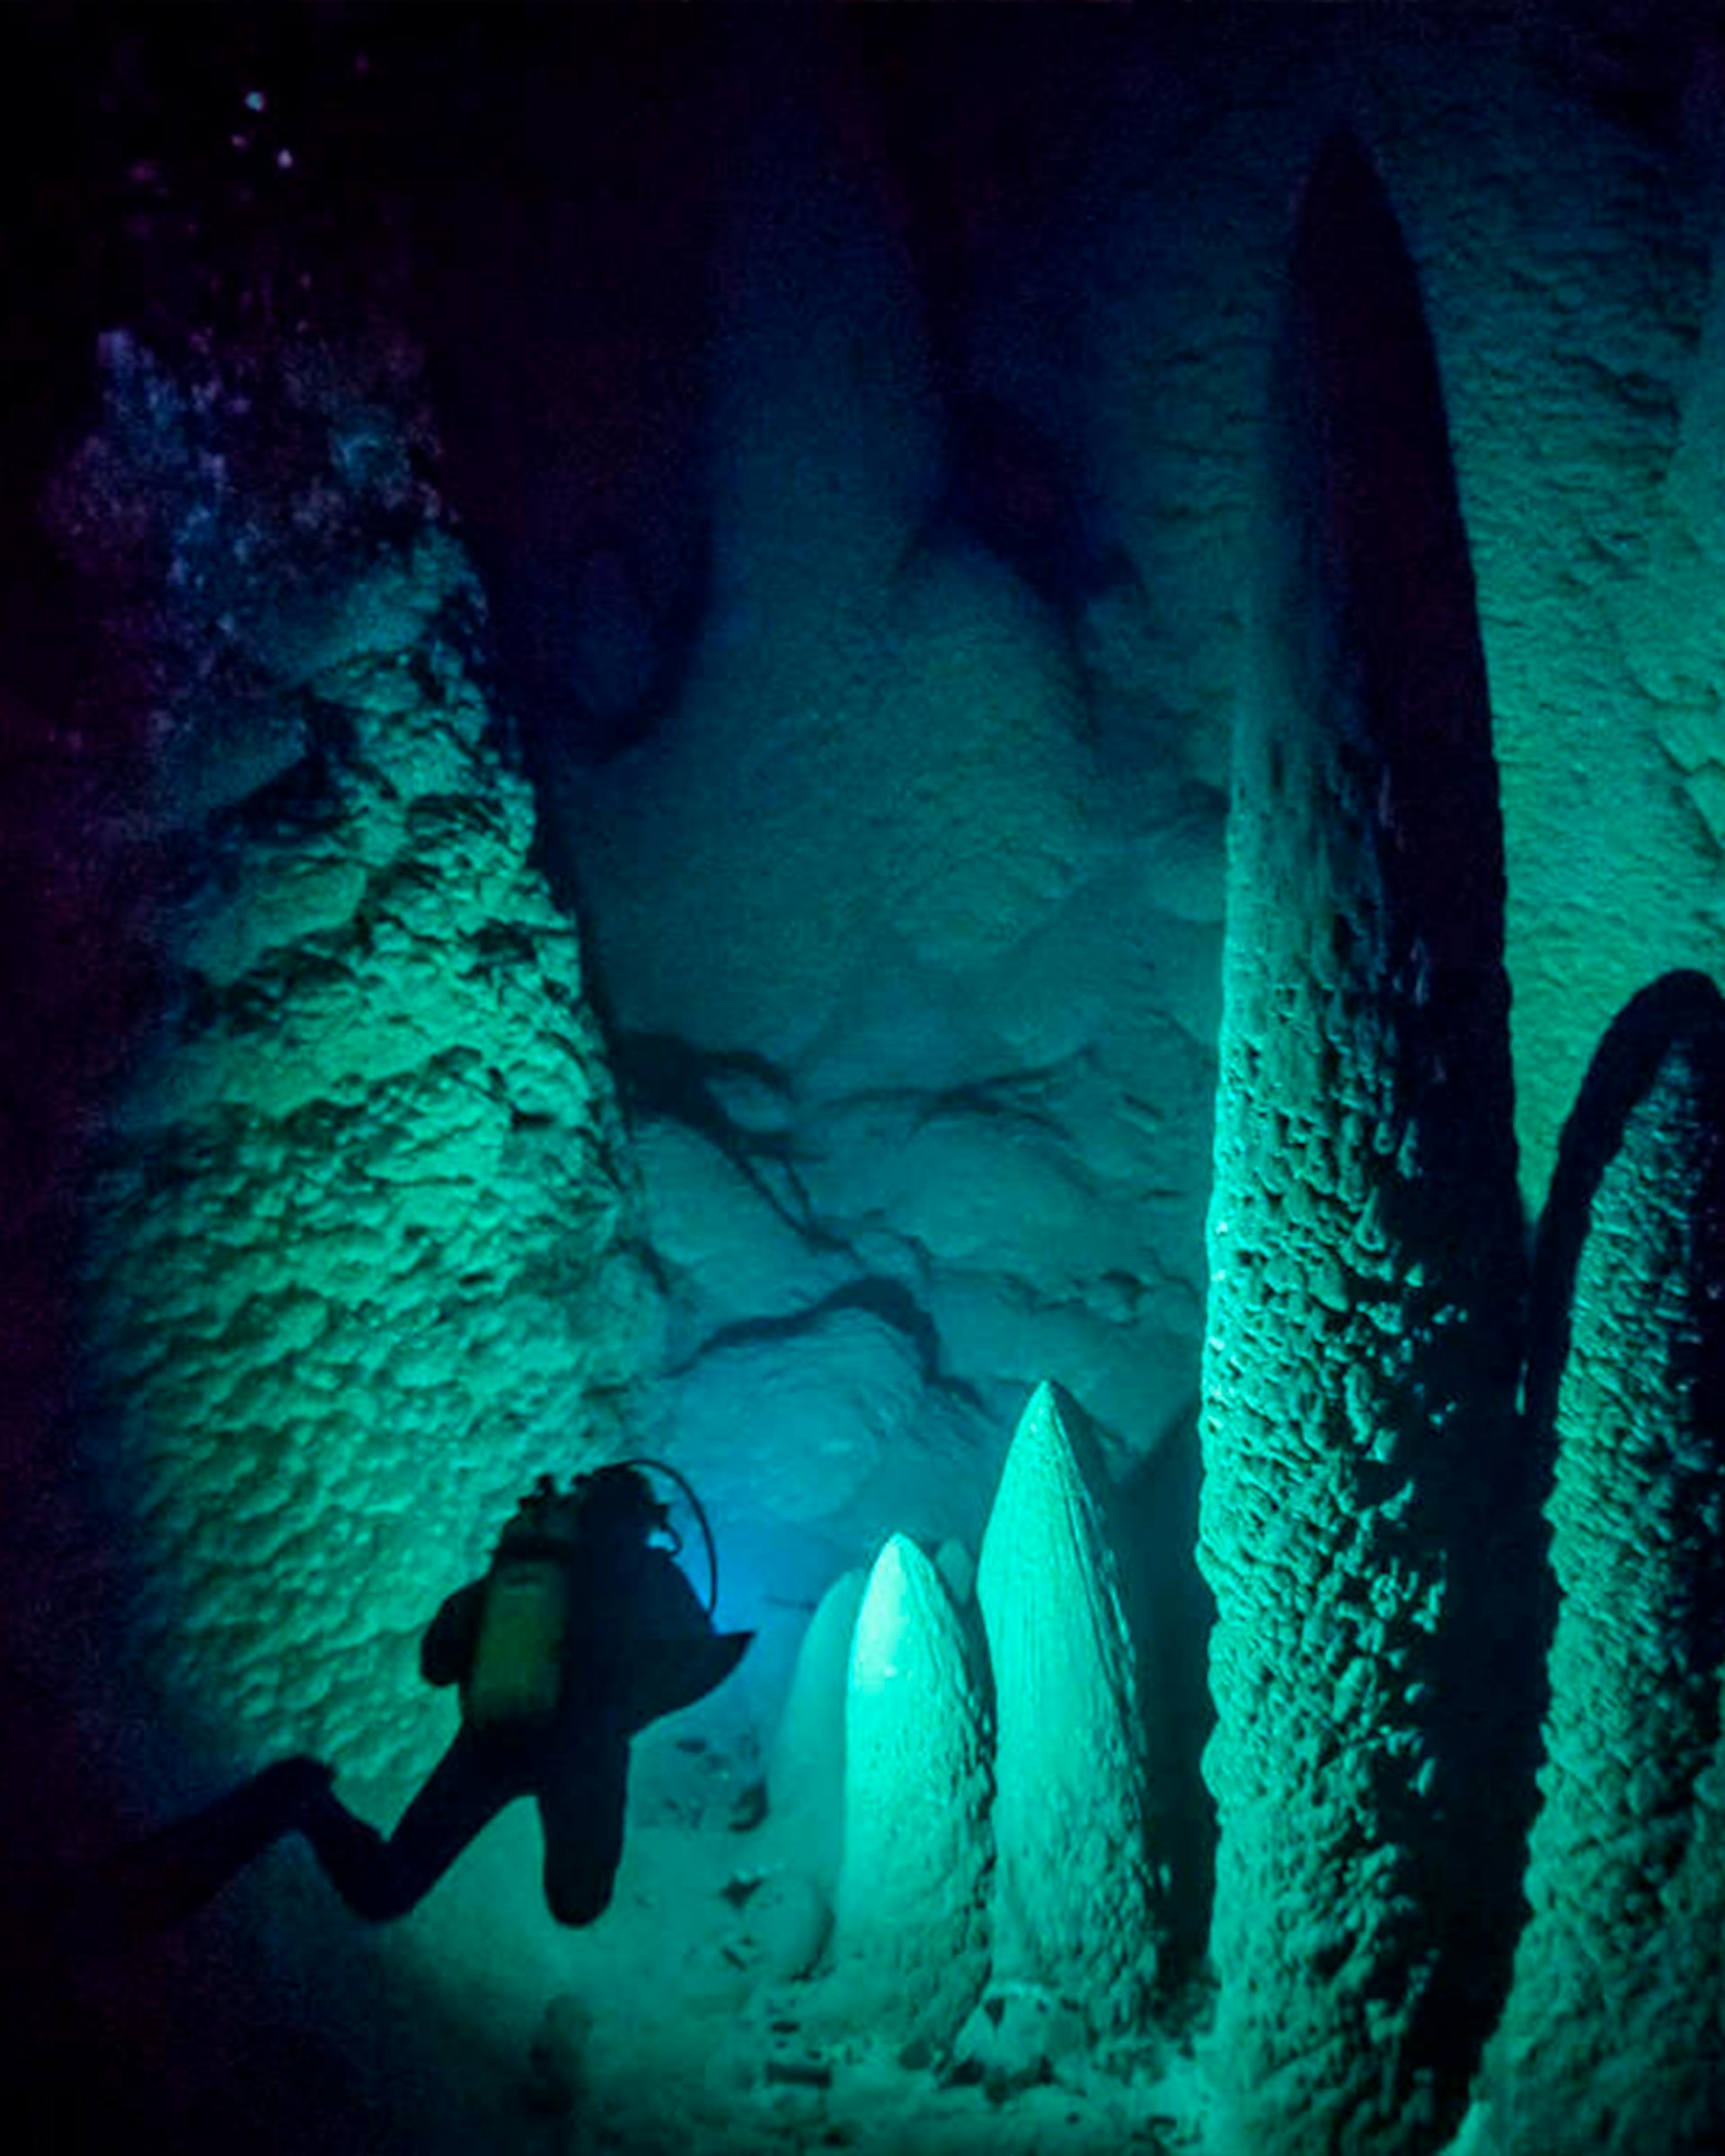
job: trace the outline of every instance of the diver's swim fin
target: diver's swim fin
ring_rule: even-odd
[[[632,1734],[664,1716],[693,1705],[718,1687],[736,1668],[755,1636],[752,1632],[731,1632],[686,1639],[646,1639],[631,1642],[626,1683],[626,1725]]]
[[[274,1842],[296,1826],[330,1784],[332,1771],[314,1758],[295,1757],[275,1763],[204,1809],[122,1850],[74,1895],[68,1913],[75,1932],[114,1938],[161,1931],[190,1918]]]

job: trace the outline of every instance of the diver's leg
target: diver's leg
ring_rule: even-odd
[[[296,1821],[333,1886],[357,1914],[376,1922],[403,1914],[423,1898],[477,1834],[506,1804],[532,1786],[527,1766],[509,1753],[461,1732],[387,1838],[349,1811],[327,1787]]]
[[[66,1897],[58,1918],[74,1938],[93,1940],[158,1931],[190,1918],[273,1842],[292,1829],[328,1789],[330,1770],[317,1760],[299,1755],[269,1766],[214,1803],[123,1850]]]
[[[621,1734],[582,1732],[556,1749],[538,1785],[537,1794],[544,1842],[544,1886],[548,1906],[558,1922],[576,1927],[593,1922],[608,1905],[623,1851],[629,1755],[628,1737]]]

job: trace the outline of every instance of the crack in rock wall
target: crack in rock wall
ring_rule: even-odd
[[[553,776],[548,817],[566,846],[618,1033],[620,1077],[634,1118],[678,1360],[668,1442],[787,1527],[770,1565],[779,1585],[806,1600],[891,1530],[976,1537],[1005,1429],[1044,1371],[1057,1370],[1111,1436],[1147,1450],[1193,1390],[1200,1321],[1201,1209],[1221,898],[1217,794],[1186,770],[1141,764],[1123,785],[1095,738],[1081,666],[1057,610],[942,519],[942,420],[907,263],[880,215],[865,162],[848,158],[780,66],[767,66],[734,180],[715,377],[712,592],[679,699],[647,742],[600,767]],[[701,1106],[668,1082],[670,1065],[703,1073]],[[877,1405],[865,1415],[854,1383],[865,1363]]]

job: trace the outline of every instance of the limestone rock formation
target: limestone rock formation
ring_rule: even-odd
[[[1502,938],[1503,871],[1485,683],[1438,385],[1412,270],[1374,173],[1345,138],[1319,160],[1299,209],[1273,405],[1268,562],[1255,654],[1236,728],[1204,1392],[1200,1562],[1217,1601],[1210,1674],[1218,1722],[1205,1764],[1220,1819],[1212,1954],[1220,1986],[1212,2056],[1225,2100],[1225,2145],[1269,2156],[1426,2149],[1458,2107],[1500,1988],[1531,1770],[1515,1748],[1529,1680],[1514,1657],[1523,1561],[1515,1397],[1522,1288]]]
[[[1704,976],[1674,974],[1634,999],[1604,1041],[1566,1134],[1541,1240],[1542,1277],[1568,1312],[1567,1337],[1545,1335],[1531,1392],[1551,1391],[1557,1457],[1549,1513],[1558,1596],[1540,1811],[1532,1833],[1526,1891],[1532,1913],[1517,1949],[1510,2001],[1481,2076],[1486,2140],[1503,2156],[1570,2156],[1604,2148],[1661,2156],[1717,2145],[1725,2125],[1725,1752],[1720,1735],[1725,1676],[1725,1000]]]
[[[835,1915],[836,1981],[857,2024],[937,2046],[950,2042],[983,1988],[988,1965],[986,1922],[989,1779],[986,1709],[963,1625],[933,1562],[908,1538],[895,1534],[886,1542],[870,1575],[854,1629],[845,1701],[845,1837]]]
[[[1092,1438],[1075,1403],[1045,1383],[1028,1402],[1007,1455],[979,1555],[977,1590],[993,1669],[996,1721],[993,1982],[1041,1984],[1078,2001],[1099,2033],[1127,2027],[1139,2016],[1157,1975],[1162,1927],[1151,1796],[1146,1785],[1137,1674],[1104,1519],[1101,1472]]]
[[[354,407],[330,354],[252,380],[246,398],[183,381],[132,346],[113,354],[103,425],[63,485],[59,511],[87,561],[106,542],[127,549],[125,604],[110,614],[111,645],[160,696],[157,787],[146,810],[172,837],[174,872],[156,919],[164,1015],[130,1074],[88,1204],[93,1445],[127,1526],[144,1658],[217,1748],[315,1747],[349,1772],[385,1778],[417,1763],[443,1736],[417,1685],[415,1639],[442,1595],[473,1571],[513,1493],[542,1468],[566,1471],[620,1436],[619,1409],[651,1338],[652,1298],[635,1257],[629,1176],[574,930],[532,861],[533,801],[468,662],[478,600],[463,559],[417,484],[399,420]]]

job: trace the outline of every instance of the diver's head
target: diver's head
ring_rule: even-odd
[[[582,1532],[644,1542],[668,1527],[668,1509],[658,1501],[646,1477],[631,1465],[610,1465],[577,1477],[574,1491],[579,1502]]]

